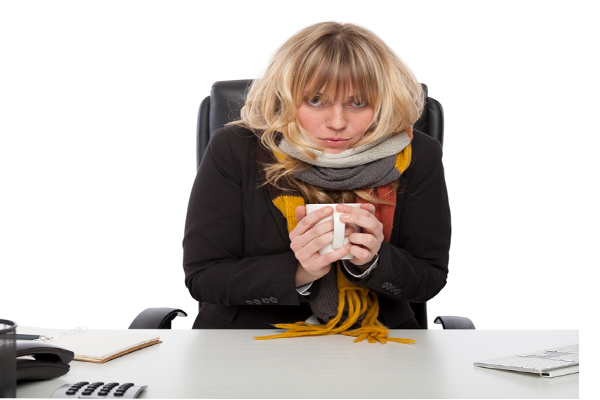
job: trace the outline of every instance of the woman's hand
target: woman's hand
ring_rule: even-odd
[[[360,208],[352,207],[341,204],[336,207],[337,211],[342,212],[340,216],[340,220],[345,223],[352,223],[362,228],[362,233],[351,233],[349,236],[351,246],[349,252],[355,257],[347,261],[357,266],[360,266],[369,263],[378,253],[384,239],[383,230],[383,225],[375,216],[375,206],[371,204],[361,204]]]
[[[296,273],[296,285],[297,287],[316,280],[328,273],[331,268],[331,264],[345,256],[350,252],[350,244],[347,245],[324,255],[319,255],[319,250],[333,241],[333,222],[332,220],[316,225],[320,220],[333,214],[333,207],[324,207],[306,216],[306,209],[303,205],[296,208],[296,217],[299,222],[289,235],[291,242],[290,246],[293,251],[298,262]],[[345,234],[352,232],[351,227]]]

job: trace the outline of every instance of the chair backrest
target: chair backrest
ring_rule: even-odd
[[[212,134],[218,129],[230,122],[240,118],[240,111],[245,102],[246,94],[253,80],[233,80],[231,81],[218,81],[213,84],[210,96],[206,97],[201,103],[198,114],[196,146],[197,168],[199,168],[202,158]],[[425,108],[419,119],[415,124],[414,128],[436,139],[442,144],[444,135],[443,109],[440,103],[435,99],[428,97],[428,90],[426,85],[422,84],[425,95]],[[415,313],[416,320],[423,329],[428,329],[426,303],[410,303]]]

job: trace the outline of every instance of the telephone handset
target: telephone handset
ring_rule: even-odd
[[[17,381],[34,380],[43,380],[55,378],[66,374],[70,369],[69,363],[71,362],[74,356],[73,352],[69,350],[49,344],[27,340],[16,340],[17,374]]]

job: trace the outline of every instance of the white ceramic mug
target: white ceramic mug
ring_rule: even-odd
[[[306,209],[307,215],[315,211],[325,207],[332,207],[334,211],[333,214],[320,220],[317,224],[333,219],[334,225],[334,236],[333,241],[319,250],[320,255],[324,255],[338,249],[349,243],[349,238],[345,234],[346,223],[340,221],[340,215],[344,213],[335,210],[338,204],[307,204]],[[360,207],[360,203],[344,203],[345,206],[350,206],[358,208]],[[354,224],[348,223],[354,228],[354,232],[360,232],[360,227]],[[352,259],[353,255],[349,254],[341,259]]]

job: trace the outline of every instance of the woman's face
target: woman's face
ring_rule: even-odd
[[[309,140],[314,143],[319,150],[327,153],[338,154],[353,147],[363,136],[366,130],[370,126],[374,116],[374,109],[372,105],[365,103],[356,103],[351,89],[347,98],[332,100],[318,94],[312,98],[305,98],[299,106],[297,110],[299,123],[307,133]]]

